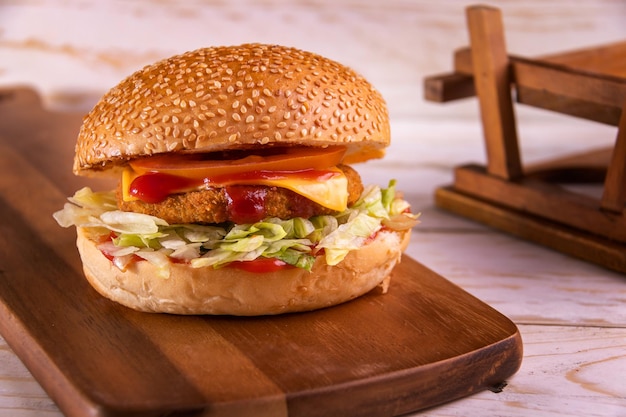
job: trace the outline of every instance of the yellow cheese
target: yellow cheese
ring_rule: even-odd
[[[122,186],[121,184],[122,192],[122,197],[124,202],[134,201],[138,199],[130,194],[130,186],[135,178],[140,175],[136,173],[130,168],[128,167],[123,170],[122,175]]]
[[[316,203],[335,211],[342,211],[347,208],[348,194],[348,180],[341,170],[337,168],[330,168],[324,171],[331,171],[335,174],[321,181],[314,178],[304,178],[296,172],[292,173],[281,173],[281,178],[272,179],[260,178],[253,178],[244,180],[215,182],[210,182],[210,186],[218,187],[222,187],[230,185],[256,185],[273,186],[290,190]],[[129,191],[132,181],[140,175],[136,173],[130,168],[126,168],[122,175],[122,191],[124,201],[132,201],[138,199],[131,195]],[[175,190],[173,193],[192,191],[188,189]],[[207,186],[204,185],[195,189],[202,189]]]
[[[278,179],[258,179],[245,185],[259,185],[274,186],[287,189],[305,197],[310,200],[330,209],[337,211],[344,211],[347,207],[348,195],[347,188],[348,184],[347,179],[341,170],[335,168],[331,169],[337,173],[331,177],[323,181],[318,181],[314,179],[299,178],[296,174],[292,178]]]

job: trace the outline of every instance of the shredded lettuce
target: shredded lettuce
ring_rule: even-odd
[[[170,224],[155,216],[118,210],[114,192],[95,192],[86,187],[77,191],[65,205],[63,209],[52,215],[61,227],[73,226],[92,229],[94,233],[112,237],[99,244],[99,249],[112,259],[117,268],[125,270],[135,256],[142,258],[156,266],[161,276],[168,278],[170,259],[189,262],[192,267],[221,267],[235,261],[250,261],[261,257],[279,259],[291,265],[311,271],[317,254],[323,254],[328,265],[335,265],[342,261],[349,252],[363,246],[368,238],[384,227],[400,230],[413,227],[417,222],[417,216],[409,212],[409,203],[398,196],[395,190],[396,183],[393,179],[385,189],[375,186],[367,187],[357,202],[345,211],[332,215],[315,216],[309,219],[297,218],[286,220],[271,217],[252,224],[236,225],[232,224],[210,225],[184,224]]]

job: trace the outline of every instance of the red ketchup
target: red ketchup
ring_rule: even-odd
[[[266,207],[267,189],[253,186],[231,186],[225,187],[228,209],[231,218],[236,224],[254,223],[261,220],[266,217]]]
[[[155,172],[150,172],[135,178],[130,185],[129,194],[147,203],[158,203],[162,201],[170,195],[181,190],[201,186],[204,181],[167,174]]]

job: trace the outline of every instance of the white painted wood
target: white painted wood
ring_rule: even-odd
[[[0,85],[28,84],[37,88],[50,108],[86,111],[109,88],[140,66],[172,54],[202,46],[248,42],[274,42],[312,50],[350,65],[369,79],[387,98],[392,120],[393,143],[386,158],[358,168],[366,182],[384,183],[394,176],[417,211],[424,214],[407,253],[516,321],[522,333],[525,349],[523,366],[501,393],[484,392],[422,413],[429,416],[626,416],[626,277],[505,235],[433,208],[433,189],[452,180],[452,167],[465,162],[481,162],[485,159],[475,99],[441,105],[425,102],[422,97],[423,77],[450,70],[453,50],[468,43],[463,9],[472,2],[457,0],[438,2],[426,0],[303,0],[284,2],[279,0],[201,1],[189,2],[37,0],[0,3]],[[626,39],[626,3],[620,0],[544,1],[522,0],[514,2],[500,0],[489,3],[502,9],[509,52],[531,56]],[[600,145],[612,144],[616,136],[614,128],[517,106],[523,162],[531,162]],[[61,413],[0,337],[0,417],[58,417]]]

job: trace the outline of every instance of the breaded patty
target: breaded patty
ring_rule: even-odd
[[[138,200],[127,202],[121,198],[121,188],[117,192],[118,207],[122,210],[153,215],[163,219],[171,224],[192,223],[200,223],[207,224],[228,222],[243,223],[249,223],[258,221],[268,217],[277,217],[283,219],[298,217],[308,218],[315,215],[330,214],[335,213],[331,209],[324,207],[290,190],[270,186],[241,185],[221,188],[210,188],[198,191],[171,195],[161,202],[157,203],[148,203]],[[363,191],[363,187],[359,174],[353,169],[346,165],[337,166],[344,172],[348,180],[348,206],[357,201]]]

